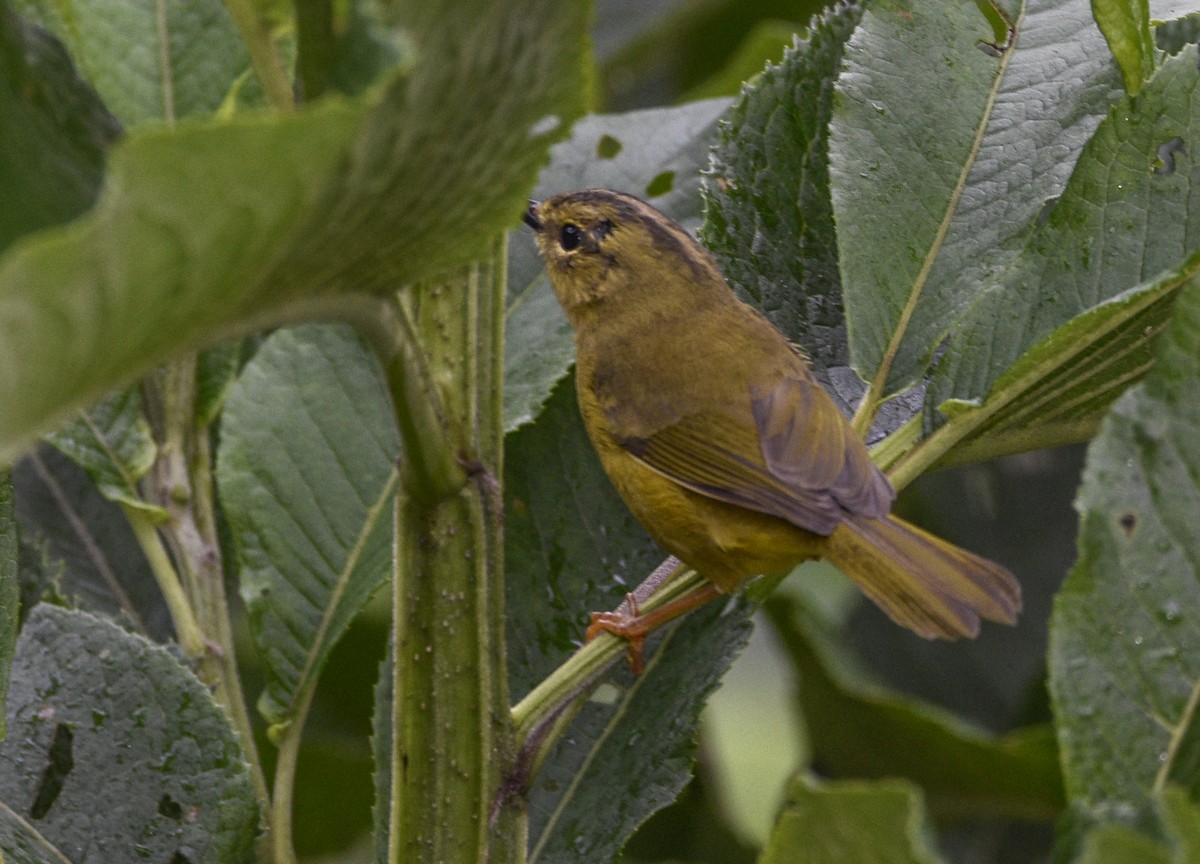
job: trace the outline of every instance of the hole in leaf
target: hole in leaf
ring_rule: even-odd
[[[597,144],[596,151],[598,157],[604,159],[611,159],[617,156],[624,147],[619,140],[608,134],[602,135]]]
[[[60,723],[56,725],[54,737],[47,752],[47,762],[30,813],[31,818],[37,820],[45,817],[61,793],[66,778],[73,768],[73,732],[68,725]]]
[[[1118,523],[1125,533],[1127,537],[1131,537],[1137,529],[1137,518],[1135,514],[1127,511],[1118,518]]]
[[[158,804],[158,814],[178,822],[182,819],[183,811],[181,805],[168,795],[164,794]]]
[[[1182,138],[1176,137],[1158,146],[1157,150],[1156,159],[1154,160],[1153,173],[1160,176],[1166,176],[1174,173],[1176,169],[1176,154],[1186,155],[1186,146]]]
[[[182,853],[177,850],[172,856],[168,864],[191,864],[191,860]]]
[[[675,175],[675,171],[665,171],[655,176],[647,186],[645,190],[647,196],[652,198],[667,194],[673,189]]]

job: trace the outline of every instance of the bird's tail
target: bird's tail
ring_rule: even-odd
[[[1014,623],[1021,608],[1021,588],[1012,574],[1006,568],[962,549],[893,516],[880,519],[850,517],[831,534],[826,557],[856,583],[894,621],[926,638],[948,639],[977,636],[981,618],[1009,624]]]

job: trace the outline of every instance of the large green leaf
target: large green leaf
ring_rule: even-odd
[[[138,388],[127,388],[108,397],[82,411],[69,423],[47,436],[47,440],[84,469],[105,497],[127,506],[145,510],[154,516],[166,519],[165,511],[144,501],[137,484],[153,465],[158,450],[149,426],[142,413],[140,394]]]
[[[206,688],[168,652],[91,615],[40,605],[30,616],[18,642],[8,706],[9,735],[0,748],[0,836],[19,836],[20,860],[107,864],[117,861],[186,860],[195,864],[233,864],[255,860],[253,846],[258,827],[258,809],[237,739]]]
[[[9,460],[34,437],[77,409],[171,356],[266,324],[300,316],[370,314],[345,296],[390,291],[484,254],[498,231],[514,223],[550,142],[579,110],[586,87],[580,77],[584,4],[494,2],[481,7],[447,2],[405,4],[399,14],[420,56],[408,74],[354,102],[328,101],[288,116],[264,114],[135,131],[112,152],[106,189],[93,213],[64,228],[27,237],[0,260],[0,459]]]
[[[1115,59],[1120,67],[1126,91],[1135,96],[1142,84],[1152,75],[1155,63],[1155,41],[1152,33],[1148,0],[1092,0],[1092,8],[1099,28],[1103,32]]]
[[[622,665],[583,708],[534,781],[529,795],[531,862],[610,861],[638,823],[672,800],[690,776],[697,719],[703,702],[748,637],[748,607],[740,600],[728,611],[717,602],[668,629],[660,642],[650,642],[646,675],[635,681]],[[567,658],[581,641],[589,610],[614,608],[663,556],[647,539],[606,479],[579,421],[572,387],[561,384],[536,422],[508,436],[505,482],[507,606],[510,683],[514,696],[520,696]]]
[[[1153,840],[1123,825],[1110,823],[1095,827],[1084,836],[1076,864],[1188,864],[1200,859],[1200,810],[1185,790],[1173,786],[1167,788],[1159,801],[1159,814],[1165,829],[1165,836]]]
[[[1147,371],[1153,363],[1153,339],[1164,327],[1179,287],[1200,273],[1200,253],[1194,253],[1178,266],[1097,305],[1048,333],[997,379],[984,401],[947,400],[939,407],[951,421],[926,443],[942,448],[938,438],[953,439],[953,447],[938,464],[942,466],[1083,440],[1094,434],[1112,401]]]
[[[932,846],[920,791],[904,781],[818,783],[804,776],[794,780],[774,832],[759,860],[760,864],[787,864],[801,860],[807,864],[940,864],[943,860]]]
[[[0,252],[20,235],[71,219],[92,205],[100,185],[104,151],[119,129],[94,92],[78,77],[61,45],[44,30],[22,22],[6,0],[0,4],[0,205]]]
[[[505,459],[505,556],[510,690],[515,701],[544,679],[580,644],[590,611],[615,607],[664,557],[622,502],[603,471],[579,420],[572,377],[559,384],[537,422],[507,436]]]
[[[995,274],[992,289],[980,295],[961,323],[954,349],[938,369],[931,390],[931,405],[949,398],[979,398],[1028,348],[1073,317],[1167,271],[1179,267],[1195,250],[1187,228],[1200,217],[1191,190],[1200,178],[1200,166],[1177,156],[1179,143],[1190,139],[1197,112],[1192,102],[1197,77],[1196,54],[1190,50],[1170,59],[1135,99],[1120,99],[1085,147],[1060,198],[1050,202],[1030,229],[1019,254]]]
[[[706,210],[701,236],[718,259],[730,283],[765,312],[782,331],[804,348],[820,367],[846,366],[848,355],[829,184],[827,139],[834,81],[841,64],[843,47],[861,17],[861,7],[845,4],[816,19],[810,33],[789,49],[780,65],[769,65],[752,86],[746,87],[722,126],[703,188]]]
[[[217,478],[238,561],[242,592],[267,674],[267,688],[258,705],[272,723],[292,716],[298,694],[312,688],[334,644],[369,597],[390,575],[393,497],[396,491],[398,438],[378,366],[361,341],[345,326],[307,325],[277,332],[266,340],[232,390],[223,417]]]
[[[238,78],[250,68],[249,57],[230,16],[220,0],[199,0],[161,5],[127,3],[120,0],[16,0],[24,13],[53,32],[64,42],[78,68],[126,128],[217,110]]]
[[[586,188],[609,188],[638,195],[692,230],[700,221],[699,171],[707,164],[708,149],[728,100],[718,99],[688,104],[680,107],[585,117],[575,125],[570,138],[551,149],[551,163],[544,169],[533,194],[536,199]],[[505,429],[512,429],[535,418],[556,382],[565,375],[575,354],[571,329],[551,289],[531,236],[523,229],[510,235],[505,352]]]
[[[1057,598],[1051,632],[1051,687],[1069,799],[1087,820],[1117,820],[1144,827],[1152,817],[1154,799],[1169,781],[1194,792],[1200,788],[1200,722],[1197,718],[1200,690],[1194,670],[1200,661],[1200,629],[1195,611],[1200,607],[1200,390],[1200,286],[1193,282],[1179,295],[1169,327],[1157,343],[1157,363],[1143,384],[1122,396],[1090,447],[1084,480],[1076,506],[1080,512],[1079,559]]]
[[[996,331],[959,337],[950,350],[1002,372],[1041,333],[1028,333],[1028,317],[1048,304],[1060,306],[1058,324],[1100,299],[1067,292],[1028,311],[1012,303],[1009,291],[995,289],[996,276],[1022,254],[1029,233],[1046,204],[1062,192],[1080,150],[1119,91],[1119,82],[1105,43],[1095,27],[1087,0],[1053,0],[1018,7],[1019,22],[1008,44],[996,43],[994,24],[983,13],[984,4],[934,3],[907,10],[882,7],[869,10],[849,44],[830,133],[830,165],[840,258],[854,367],[884,394],[902,389],[921,379],[935,348],[973,306],[993,301],[986,319]]]

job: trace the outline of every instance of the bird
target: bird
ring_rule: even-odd
[[[1021,608],[1020,584],[1005,567],[954,545],[889,513],[896,494],[860,437],[813,374],[808,357],[765,317],[733,292],[712,255],[679,224],[635,196],[604,189],[587,189],[530,202],[522,219],[531,228],[552,287],[574,331],[576,394],[583,425],[606,473],[634,516],[661,547],[705,578],[704,586],[645,615],[631,602],[629,612],[593,612],[587,638],[606,631],[628,640],[631,666],[640,673],[644,636],[665,621],[733,590],[757,575],[789,573],[801,561],[824,558],[837,567],[895,622],[926,638],[975,637],[984,619],[1013,625]]]

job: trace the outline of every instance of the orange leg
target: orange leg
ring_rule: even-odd
[[[606,632],[628,641],[628,660],[635,675],[640,676],[644,671],[644,644],[646,635],[661,625],[718,597],[721,593],[714,584],[706,584],[646,614],[640,614],[637,599],[632,593],[627,595],[626,602],[631,609],[628,614],[621,611],[607,612],[595,612],[591,614],[591,623],[586,633],[586,640],[591,641],[601,632]]]

